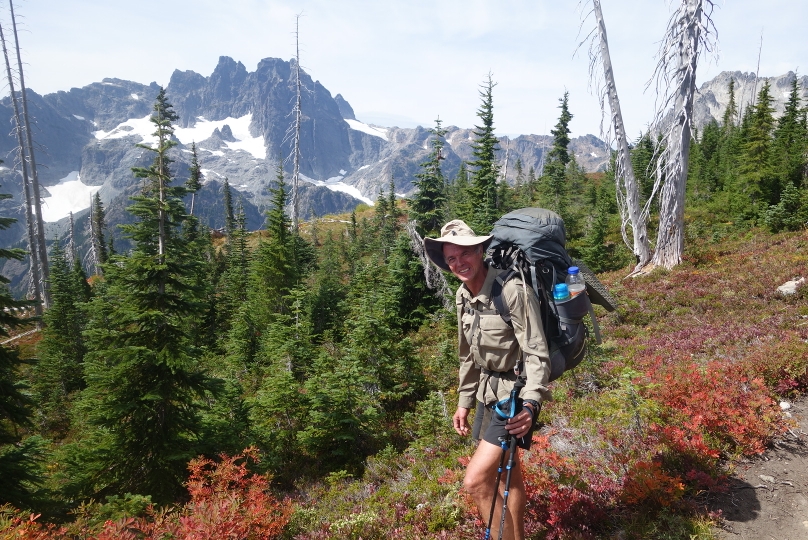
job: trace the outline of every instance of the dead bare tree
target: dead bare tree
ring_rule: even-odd
[[[77,251],[75,241],[75,232],[73,212],[71,210],[69,213],[69,237],[68,241],[67,252],[69,259],[69,263],[72,269],[77,262]]]
[[[16,95],[14,88],[14,81],[2,25],[0,23],[0,42],[3,51],[11,100],[14,112],[15,130],[18,141],[18,160],[20,165],[23,182],[25,217],[26,217],[30,264],[29,272],[30,276],[30,292],[35,304],[35,312],[37,316],[42,316],[42,285],[38,244],[37,227],[32,209],[33,205],[33,199],[31,183],[28,172],[23,132],[23,127]]]
[[[295,68],[295,86],[296,90],[295,103],[292,113],[295,117],[289,134],[292,139],[293,144],[292,201],[292,229],[296,234],[299,230],[299,196],[300,152],[300,137],[302,118],[302,110],[301,106],[302,98],[302,85],[300,77],[299,27],[299,20],[302,14],[296,14],[296,21],[295,35],[296,45]]]
[[[98,239],[96,235],[95,216],[94,198],[91,196],[90,212],[88,217],[89,221],[89,225],[88,229],[90,237],[89,248],[86,257],[88,268],[93,269],[95,275],[100,275],[100,259],[97,247],[98,245]]]
[[[455,305],[455,296],[452,292],[441,270],[431,263],[427,257],[422,238],[416,229],[416,222],[412,220],[406,223],[406,229],[410,239],[410,245],[414,253],[418,256],[424,270],[425,282],[428,288],[435,290],[445,309],[452,310]]]
[[[612,139],[617,147],[615,159],[615,169],[616,197],[621,217],[621,232],[624,241],[634,254],[638,263],[635,270],[643,267],[650,261],[651,257],[647,228],[647,216],[642,213],[639,197],[639,188],[631,161],[628,142],[616,86],[609,50],[605,23],[599,0],[592,0],[592,8],[583,18],[582,25],[592,13],[595,18],[596,26],[580,44],[589,41],[590,81],[596,91],[601,103],[602,119],[605,113],[605,103],[607,98],[611,114],[609,126],[604,130],[601,120],[601,137],[605,139],[607,148],[612,148]],[[627,229],[630,225],[633,238],[629,239]],[[598,66],[602,67],[602,78],[599,72]]]
[[[30,116],[28,110],[26,91],[15,15],[14,10],[13,0],[9,0],[10,13],[17,60],[21,99],[26,140],[28,162],[33,200],[33,209],[35,217],[35,229],[37,240],[38,257],[40,262],[42,284],[41,284],[43,304],[46,310],[50,305],[49,278],[49,271],[47,247],[45,239],[44,222],[42,215],[40,193],[31,127]]]
[[[714,5],[713,0],[681,0],[679,7],[672,15],[660,47],[656,69],[650,84],[656,80],[657,108],[651,131],[663,135],[656,156],[654,194],[660,189],[659,222],[658,234],[652,264],[669,269],[681,263],[684,246],[684,214],[685,192],[693,118],[693,106],[696,87],[696,70],[701,48],[709,52],[714,50],[716,31],[711,16]],[[652,196],[644,209],[644,213],[648,212]]]

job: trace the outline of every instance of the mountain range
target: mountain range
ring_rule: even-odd
[[[283,159],[286,172],[290,171],[292,109],[295,97],[295,62],[266,57],[252,73],[241,63],[223,55],[210,76],[176,69],[165,89],[179,118],[175,124],[176,147],[172,169],[178,182],[187,179],[191,144],[195,142],[205,181],[195,204],[201,219],[213,229],[224,226],[222,187],[226,178],[246,210],[248,228],[261,228],[278,159]],[[43,190],[48,239],[67,234],[68,214],[72,210],[77,238],[83,240],[91,194],[98,191],[106,208],[109,226],[128,221],[129,197],[139,192],[141,181],[133,176],[131,167],[147,166],[154,157],[136,144],[150,142],[153,127],[148,120],[160,86],[116,79],[106,79],[86,86],[41,96],[29,88],[27,94],[32,118],[39,177]],[[372,203],[382,190],[387,191],[392,178],[397,196],[406,197],[415,193],[415,175],[430,152],[429,129],[368,125],[357,119],[349,102],[339,94],[335,95],[301,69],[302,97],[300,210],[303,217],[348,211],[361,202]],[[6,164],[0,167],[0,192],[12,193],[12,199],[0,201],[0,214],[18,218],[18,223],[4,233],[0,246],[23,245],[24,225],[21,182],[16,160],[17,137],[9,130],[0,137],[0,153]],[[736,80],[736,100],[744,105],[763,81],[750,73],[724,72],[700,88],[695,114],[698,126],[721,116],[726,105],[729,77]],[[509,182],[514,180],[517,159],[526,173],[532,166],[538,173],[552,142],[552,136],[531,134],[510,138],[501,136],[498,155]],[[473,129],[447,126],[443,166],[446,177],[453,178],[462,161],[472,159]],[[587,171],[604,170],[609,160],[605,143],[593,134],[574,138],[569,145],[579,165]],[[776,106],[781,111],[794,73],[770,79]],[[0,119],[12,119],[12,105],[9,97],[0,100]],[[808,76],[799,80],[804,90],[808,85]]]

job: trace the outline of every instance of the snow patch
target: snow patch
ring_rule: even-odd
[[[94,137],[99,140],[112,139],[116,139],[131,136],[139,136],[146,144],[156,144],[156,138],[152,134],[155,127],[150,121],[150,114],[144,117],[137,119],[130,119],[120,124],[109,131],[98,130],[93,132]]]
[[[75,213],[91,207],[92,198],[101,186],[88,186],[82,183],[79,171],[73,171],[61,179],[58,185],[46,187],[51,196],[43,198],[42,212],[43,220],[49,223],[58,221],[68,216],[71,212]]]
[[[343,169],[342,168],[339,172],[339,174],[344,176],[346,174],[348,174],[346,173],[348,172]]]
[[[343,192],[372,206],[375,204],[371,199],[364,197],[356,187],[348,185],[341,181],[345,177],[341,176],[338,176],[330,178],[325,181],[317,180],[309,178],[302,174],[299,177],[305,181],[317,186],[323,186],[333,191]]]
[[[591,156],[596,158],[600,156],[594,152],[591,152],[590,154]]]
[[[350,119],[345,120],[349,125],[351,129],[362,132],[388,140],[388,131],[386,128],[371,126],[363,123],[359,121]]]
[[[81,121],[85,120],[85,118],[81,116],[73,114],[74,118],[78,119],[79,120],[83,120]]]
[[[265,141],[263,136],[254,137],[250,133],[249,127],[252,120],[252,112],[238,118],[229,117],[222,120],[210,121],[201,116],[197,117],[197,121],[193,127],[175,129],[175,135],[180,142],[186,145],[209,138],[217,128],[221,130],[224,125],[229,125],[236,142],[224,142],[230,150],[242,150],[249,153],[259,159],[266,159]]]
[[[202,174],[203,178],[205,178],[210,175],[212,174],[222,178],[223,176],[219,173],[210,169],[207,169],[201,168],[200,171]]]
[[[361,170],[371,167],[368,165],[364,165],[362,166],[358,169],[356,170]]]
[[[139,100],[139,98],[137,94],[133,93],[131,95],[132,99],[137,100]]]
[[[266,159],[266,150],[263,136],[253,137],[248,130],[253,114],[249,113],[239,118],[229,117],[223,120],[209,121],[199,116],[195,126],[187,128],[175,128],[174,136],[183,144],[189,145],[193,142],[209,138],[216,128],[220,129],[225,125],[229,125],[236,141],[225,143],[228,148],[235,151],[242,150],[259,159]],[[120,124],[110,131],[101,130],[93,132],[96,139],[113,139],[131,136],[139,136],[145,144],[155,145],[157,141],[152,134],[155,130],[154,124],[150,121],[151,115],[138,119],[130,119]],[[219,157],[223,155],[223,151],[208,151]]]

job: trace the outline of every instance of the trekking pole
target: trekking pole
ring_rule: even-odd
[[[497,496],[499,491],[499,487],[506,450],[510,447],[510,456],[507,468],[505,487],[503,495],[503,504],[500,522],[499,540],[502,540],[503,534],[511,474],[511,470],[514,464],[515,440],[514,436],[509,434],[507,438],[501,441],[502,452],[498,469],[491,509],[489,517],[488,527],[486,531],[485,540],[490,540],[490,532]],[[495,403],[493,412],[503,419],[509,419],[514,417],[518,411],[516,410],[518,394],[524,385],[523,380],[517,380],[508,399]]]
[[[507,469],[505,487],[503,494],[503,504],[502,508],[499,532],[499,540],[502,540],[503,536],[507,508],[507,504],[509,493],[509,489],[512,469],[514,465],[514,457],[517,450],[515,438],[513,435],[509,435],[508,439],[508,443],[510,447],[510,454],[508,463],[506,469]]]
[[[503,465],[505,461],[505,456],[508,442],[505,440],[500,440],[502,451],[496,477],[495,486],[492,503],[485,535],[484,540],[490,540],[491,527],[498,493],[498,487],[503,469]]]

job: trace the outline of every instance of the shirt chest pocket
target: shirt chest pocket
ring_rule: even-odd
[[[509,369],[510,354],[518,345],[512,328],[506,324],[500,315],[495,312],[481,312],[469,309],[463,316],[463,330],[472,352],[477,363],[484,368],[495,371],[503,371]]]

